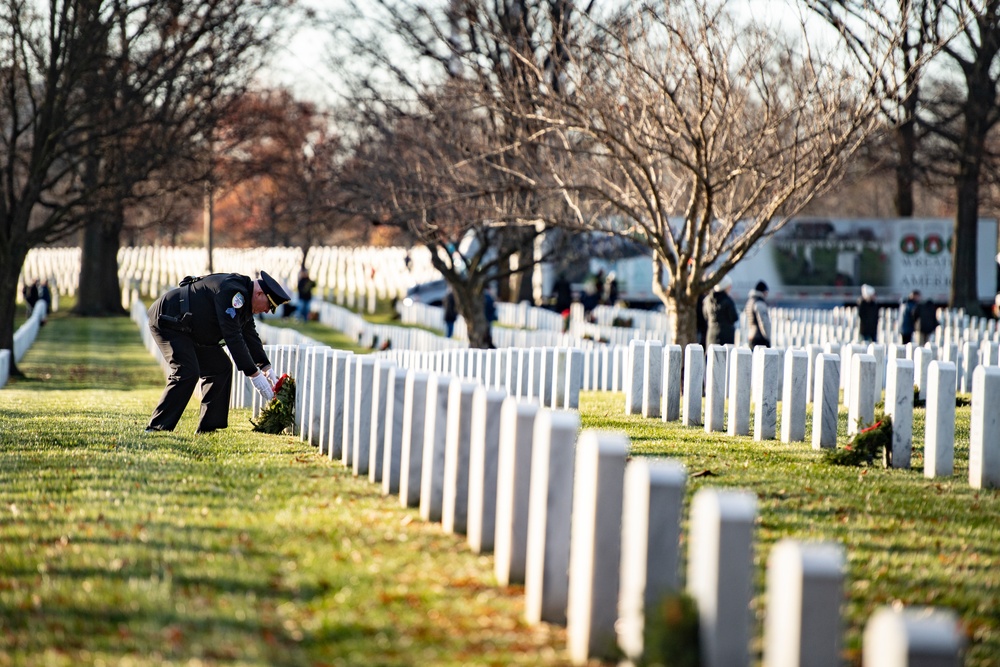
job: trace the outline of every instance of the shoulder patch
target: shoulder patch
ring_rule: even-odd
[[[236,315],[236,311],[233,307],[226,309],[226,311],[225,311],[231,318],[235,319]]]
[[[234,309],[240,309],[244,304],[244,298],[241,292],[237,292],[233,297],[232,301],[232,305]]]

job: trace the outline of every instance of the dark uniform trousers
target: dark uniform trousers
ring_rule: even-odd
[[[227,428],[232,380],[232,363],[221,345],[199,345],[186,333],[156,326],[153,319],[149,328],[171,370],[166,386],[147,428],[169,431],[174,429],[189,402],[199,378],[201,382],[202,397],[198,432],[207,432]]]

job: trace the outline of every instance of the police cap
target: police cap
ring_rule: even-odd
[[[262,290],[268,298],[271,305],[270,311],[273,313],[278,306],[290,301],[290,297],[276,280],[264,271],[261,270],[259,282]]]

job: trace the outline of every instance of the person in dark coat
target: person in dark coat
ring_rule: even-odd
[[[875,299],[876,293],[875,289],[871,285],[864,284],[861,288],[861,296],[857,302],[857,307],[859,323],[859,332],[862,340],[866,342],[876,342],[878,325],[879,307]]]
[[[180,285],[159,297],[148,310],[149,329],[170,368],[166,386],[145,431],[172,431],[182,415],[199,380],[202,396],[198,434],[227,428],[233,363],[248,377],[265,402],[274,397],[273,386],[269,377],[271,366],[255,328],[254,315],[275,309],[290,299],[281,286],[263,270],[258,281],[240,274],[214,274],[196,278],[186,277]],[[232,362],[221,347],[223,343],[228,347]]]
[[[309,273],[306,267],[302,266],[299,273],[297,288],[298,296],[298,314],[302,322],[308,321],[311,309],[311,303],[315,282],[310,278]]]
[[[722,345],[735,343],[735,330],[740,315],[730,294],[732,287],[732,279],[728,276],[724,276],[714,288],[712,292],[706,295],[703,304],[703,311],[707,324],[705,340],[706,347],[713,344]]]
[[[569,310],[572,303],[572,293],[570,283],[561,273],[557,278],[554,285],[554,304],[556,312],[561,314]]]
[[[445,333],[446,337],[451,338],[453,334],[455,323],[458,315],[455,297],[453,291],[449,288],[443,302],[443,318],[445,326]]]
[[[33,310],[34,306],[37,302],[39,297],[39,282],[36,278],[30,285],[27,284],[23,287],[22,294],[27,305],[26,312],[29,318]]]
[[[929,298],[919,305],[918,312],[918,316],[915,325],[914,344],[923,345],[931,341],[939,324],[936,314],[936,306]]]
[[[497,321],[498,317],[498,313],[491,287],[486,287],[483,292],[484,306],[484,315],[487,322],[487,336],[486,341],[488,349],[496,349],[492,339],[492,331],[493,323]]]
[[[753,290],[749,292],[745,308],[745,312],[748,329],[748,341],[751,348],[759,346],[770,347],[770,331],[771,327],[766,299],[768,287],[764,281],[759,281]]]
[[[903,345],[909,344],[912,341],[919,315],[919,304],[921,293],[917,290],[913,290],[902,305],[902,311],[900,323],[900,330],[901,340]]]
[[[45,324],[49,313],[51,313],[52,303],[52,297],[50,287],[47,279],[43,279],[40,283],[38,289],[38,302],[45,302],[45,319],[43,319],[42,324]]]

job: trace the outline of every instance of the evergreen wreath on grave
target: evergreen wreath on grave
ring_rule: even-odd
[[[861,430],[855,434],[844,448],[835,448],[824,452],[825,460],[831,464],[849,466],[872,465],[877,458],[886,467],[891,467],[892,449],[892,424],[891,417],[880,413],[875,416],[876,420],[873,425]]]
[[[294,424],[294,409],[296,389],[295,382],[288,374],[283,374],[274,385],[274,391],[275,395],[262,410],[257,422],[250,420],[253,425],[253,431],[274,434],[279,434]]]

